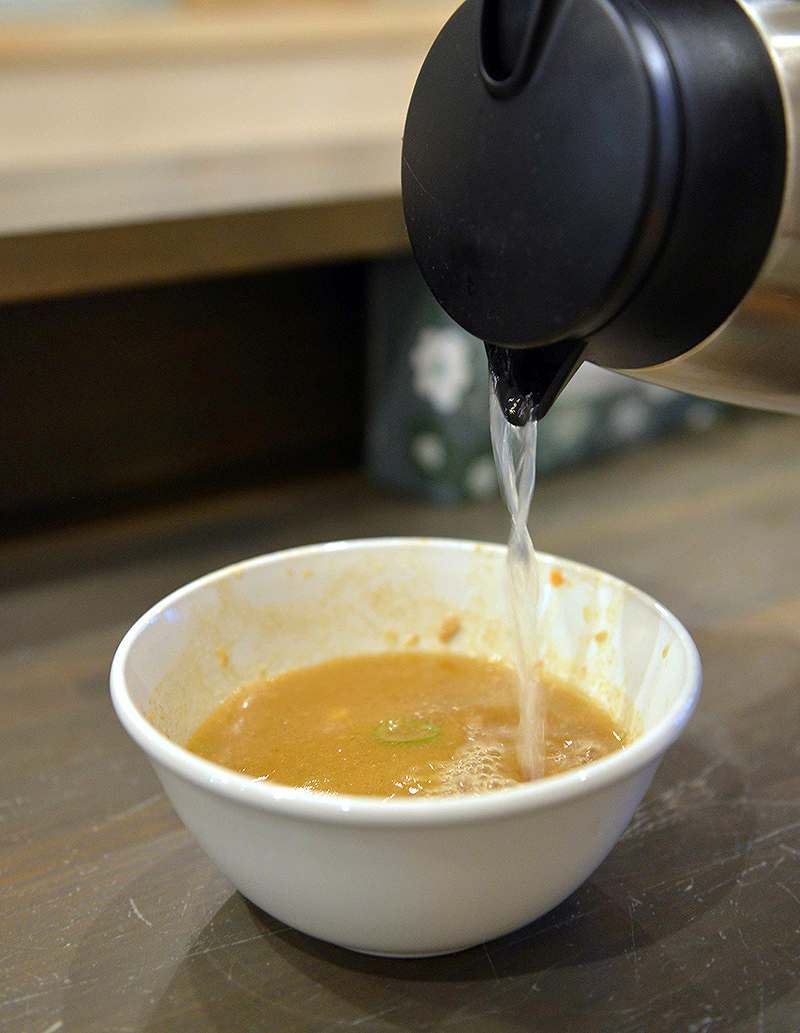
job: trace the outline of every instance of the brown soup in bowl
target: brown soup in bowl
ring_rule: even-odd
[[[519,720],[515,671],[505,663],[446,653],[397,653],[371,654],[335,659],[245,686],[218,706],[192,735],[187,747],[197,755],[259,780],[329,792],[393,798],[415,798],[481,792],[511,787],[524,781],[516,750]],[[627,731],[614,723],[608,711],[573,686],[546,675],[541,678],[545,720],[545,776],[561,773],[605,756],[625,745]]]

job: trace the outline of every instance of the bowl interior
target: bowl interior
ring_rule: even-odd
[[[467,542],[396,539],[315,546],[263,557],[214,573],[173,594],[153,609],[132,630],[123,668],[127,691],[139,712],[174,743],[183,746],[199,723],[229,694],[254,679],[339,656],[390,650],[445,650],[475,656],[511,659],[504,584],[504,548]],[[642,593],[605,574],[554,557],[540,556],[540,633],[545,666],[551,673],[575,683],[610,709],[614,717],[640,732],[654,728],[693,694],[697,659],[691,639],[674,617]],[[444,645],[439,637],[444,621],[456,616],[461,630]]]

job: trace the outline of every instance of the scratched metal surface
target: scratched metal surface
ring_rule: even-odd
[[[658,595],[689,623],[703,652],[707,681],[702,706],[684,739],[672,750],[622,843],[579,891],[542,920],[486,947],[436,960],[398,962],[357,956],[298,935],[247,904],[205,858],[175,818],[146,763],[117,726],[106,696],[107,666],[120,633],[150,603],[186,579],[227,561],[289,544],[347,535],[426,532],[502,539],[506,522],[496,504],[448,512],[388,499],[349,476],[230,498],[5,544],[0,551],[0,1033],[204,1033],[453,1030],[480,1033],[552,1030],[566,1033],[654,1031],[780,1033],[800,1030],[800,421],[761,417],[693,439],[668,443],[543,483],[536,501],[536,539],[542,547],[603,565]]]

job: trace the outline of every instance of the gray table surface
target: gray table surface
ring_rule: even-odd
[[[196,1033],[448,1030],[493,1033],[534,1030],[574,1033],[653,1031],[782,1033],[800,1028],[800,421],[760,416],[704,435],[664,443],[542,482],[535,504],[535,536],[540,547],[604,567],[654,593],[687,622],[700,647],[707,673],[703,701],[687,733],[670,753],[623,840],[582,888],[549,915],[505,938],[457,955],[420,962],[360,957],[296,933],[249,905],[213,867],[174,816],[144,758],[120,730],[107,699],[107,670],[114,647],[131,620],[166,592],[210,568],[274,548],[330,538],[401,533],[441,534],[501,540],[507,528],[499,503],[441,510],[381,495],[352,475],[305,481],[2,543],[0,564],[0,1033]]]

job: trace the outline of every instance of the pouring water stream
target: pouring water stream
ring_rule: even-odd
[[[506,567],[507,595],[515,661],[518,677],[518,696],[520,720],[518,736],[518,753],[523,776],[529,779],[540,777],[544,769],[544,716],[541,691],[537,675],[538,646],[537,635],[539,584],[537,559],[528,527],[528,519],[535,483],[536,468],[537,420],[529,419],[520,427],[507,420],[493,384],[490,388],[490,424],[492,445],[500,486],[511,520]]]

